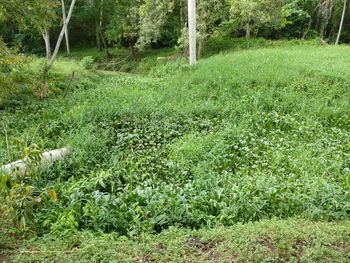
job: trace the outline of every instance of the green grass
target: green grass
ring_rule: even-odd
[[[12,111],[2,111],[4,128],[9,139],[21,139],[28,143],[34,142],[46,149],[69,147],[72,154],[63,162],[57,163],[41,175],[41,180],[31,182],[38,192],[54,188],[58,193],[58,203],[47,202],[34,210],[31,220],[33,229],[42,234],[49,233],[62,236],[78,231],[93,231],[138,238],[143,233],[159,233],[172,228],[154,239],[161,240],[168,234],[177,241],[177,233],[184,236],[180,243],[194,233],[184,229],[198,229],[233,225],[233,236],[241,235],[240,226],[257,238],[265,225],[271,231],[289,231],[288,225],[298,226],[305,219],[304,229],[311,228],[311,235],[305,234],[305,261],[292,258],[278,261],[278,255],[288,248],[288,256],[299,252],[293,250],[294,234],[298,236],[298,229],[289,232],[284,242],[273,238],[256,245],[254,239],[247,239],[243,245],[219,253],[242,256],[244,262],[314,262],[315,258],[328,262],[337,257],[339,262],[348,262],[342,246],[339,251],[331,245],[343,235],[332,235],[332,231],[344,230],[343,224],[312,223],[308,220],[336,221],[350,219],[350,80],[348,47],[317,47],[310,45],[284,47],[259,49],[219,55],[200,61],[196,67],[191,67],[181,60],[153,68],[148,75],[108,74],[95,83],[95,88],[75,89],[67,97],[32,103]],[[3,142],[0,155],[6,162],[15,159],[17,147],[10,145],[10,155]],[[132,262],[135,250],[115,252],[104,240],[101,248],[124,256]],[[82,262],[91,255],[86,252],[97,242],[94,236],[85,249],[75,251]],[[287,219],[295,216],[302,217],[301,221],[267,221],[271,218]],[[235,224],[266,220],[255,225],[238,226]],[[143,246],[135,242],[136,252],[144,255]],[[181,262],[180,244],[179,250],[170,256]],[[227,237],[230,245],[235,246],[234,239]],[[147,244],[153,249],[155,240]],[[330,258],[323,256],[333,250]],[[228,229],[222,228],[223,237]],[[189,258],[197,256],[189,252]],[[222,256],[218,262],[225,262]],[[160,260],[166,262],[166,256]]]
[[[206,57],[214,55],[220,52],[226,52],[224,53],[243,50],[248,49],[256,49],[278,47],[282,47],[305,46],[316,46],[320,45],[320,39],[302,40],[297,39],[293,40],[269,40],[262,38],[222,38],[212,37],[206,41],[204,52],[204,56]]]
[[[337,223],[312,222],[298,219],[280,220],[273,219],[256,223],[240,224],[230,227],[217,227],[211,230],[205,229],[194,231],[183,229],[171,228],[158,235],[142,235],[133,241],[125,237],[119,237],[115,234],[101,234],[86,232],[74,234],[64,237],[47,236],[28,240],[15,249],[6,250],[2,253],[2,257],[13,262],[90,262],[167,262],[216,262],[265,263],[294,263],[298,262],[309,263],[319,262],[324,263],[344,263],[350,261],[350,225],[349,221]]]

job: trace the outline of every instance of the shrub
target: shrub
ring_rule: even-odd
[[[83,58],[79,63],[84,69],[88,70],[93,69],[94,65],[94,60],[92,56],[87,56]]]
[[[22,161],[26,162],[26,170],[20,170],[6,171],[0,170],[0,203],[1,207],[0,214],[3,217],[2,220],[8,220],[21,231],[29,229],[29,226],[33,224],[34,211],[44,202],[47,196],[50,196],[53,202],[57,202],[57,195],[55,190],[41,191],[35,186],[36,182],[40,179],[39,172],[41,168],[41,156],[42,152],[38,145],[33,144],[24,148],[22,154]]]
[[[15,95],[21,92],[27,92],[33,89],[33,80],[32,76],[23,69],[25,65],[29,62],[29,58],[27,58],[19,53],[15,50],[8,48],[0,37],[0,108],[4,107],[4,105],[10,98],[15,97]]]

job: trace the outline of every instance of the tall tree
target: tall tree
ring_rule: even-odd
[[[197,8],[196,6],[197,26],[198,54],[199,59],[202,57],[204,51],[206,40],[215,33],[216,29],[225,22],[229,19],[230,13],[230,8],[229,3],[225,0],[196,0]],[[184,53],[187,53],[189,44],[188,37],[189,34],[187,25],[188,24],[184,23],[181,35],[178,41],[179,47],[184,50]],[[188,19],[184,17],[184,21],[188,23]],[[182,7],[187,9],[187,5],[183,5]]]
[[[229,19],[230,13],[229,11],[230,9],[229,3],[225,0],[198,0],[197,8],[198,18],[198,56],[200,59],[203,55],[206,40],[213,34],[216,28]]]
[[[144,49],[152,43],[158,41],[161,35],[161,30],[168,18],[168,14],[172,12],[174,7],[175,2],[171,0],[170,1],[158,0],[144,0],[143,4],[139,8],[139,29],[138,38],[136,43],[136,47],[140,50]]]
[[[113,18],[108,26],[107,35],[109,40],[118,41],[129,47],[131,54],[134,58],[138,58],[138,52],[148,47],[159,40],[161,36],[163,26],[167,23],[168,16],[174,9],[175,0],[170,0],[166,1],[160,0],[117,0],[117,7]]]
[[[319,26],[320,33],[320,37],[323,38],[327,35],[327,27],[330,21],[334,9],[334,5],[336,1],[337,0],[324,0],[320,1],[317,2],[319,2],[317,6],[318,12],[318,16],[317,18]]]
[[[92,12],[95,22],[96,42],[98,47],[101,52],[103,48],[108,52],[107,49],[107,44],[104,31],[105,11],[106,8],[110,6],[111,5],[104,0],[93,0],[91,4]]]
[[[39,32],[40,32],[43,37],[45,43],[46,51],[46,55],[49,59],[51,55],[50,36],[50,29],[54,20],[57,16],[56,15],[55,8],[60,4],[55,0],[32,1],[28,0],[0,0],[2,1],[6,1],[6,7],[7,13],[13,21],[16,21],[26,29],[33,28]]]
[[[25,0],[0,0],[0,6],[4,6],[6,11],[6,15],[13,21],[18,23],[25,29],[31,29],[33,28],[41,34],[44,40],[46,49],[46,55],[49,59],[51,55],[50,36],[50,29],[53,23],[57,16],[55,8],[58,7],[60,3],[56,0],[43,0],[39,1]]]
[[[117,0],[117,4],[118,8],[116,9],[114,14],[108,26],[106,34],[110,42],[111,41],[116,41],[120,43],[123,42],[123,44],[128,46],[131,54],[135,58],[137,51],[135,47],[138,39],[140,23],[140,18],[139,9],[141,5],[140,1],[136,0]]]
[[[258,31],[261,26],[271,23],[273,21],[272,18],[276,11],[276,10],[281,9],[281,2],[272,0],[229,0],[231,4],[231,13],[234,19],[239,20],[246,33],[245,34],[247,38],[251,37],[253,32],[256,36]]]

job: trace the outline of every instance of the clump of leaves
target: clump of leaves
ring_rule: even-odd
[[[31,79],[29,75],[25,74],[21,71],[23,67],[30,59],[20,54],[15,50],[8,48],[0,37],[0,107],[2,107],[5,102],[5,98],[14,93],[18,92],[24,85],[20,85],[25,83],[31,86]]]
[[[79,63],[83,68],[88,70],[93,69],[94,63],[94,58],[91,56],[87,56],[83,58]]]
[[[19,167],[10,171],[0,170],[0,199],[1,209],[0,213],[6,218],[9,218],[20,231],[29,230],[30,223],[28,223],[33,217],[35,209],[43,204],[46,199],[50,198],[52,202],[57,202],[57,193],[53,189],[42,191],[35,186],[36,182],[40,179],[38,168],[42,165],[41,160],[41,156],[42,152],[39,146],[35,144],[31,144],[30,146],[24,148],[21,154],[23,163],[25,164],[25,168],[23,169]]]

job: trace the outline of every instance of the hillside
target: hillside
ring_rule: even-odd
[[[18,262],[150,262],[316,262],[350,262],[349,255],[350,176],[350,60],[348,47],[314,46],[291,46],[240,51],[222,54],[201,60],[195,67],[191,67],[181,60],[153,68],[148,75],[126,74],[103,74],[93,79],[83,88],[73,90],[65,97],[33,102],[3,112],[4,128],[0,157],[7,162],[15,161],[23,149],[5,144],[11,140],[22,141],[27,145],[34,143],[46,150],[68,147],[71,151],[69,157],[29,180],[38,193],[53,189],[57,192],[57,202],[44,201],[44,205],[35,206],[28,217],[30,226],[37,234],[50,236],[20,244],[17,252],[6,251],[6,257],[17,254]],[[108,256],[102,258],[97,255],[103,250]],[[4,237],[3,247],[10,241]],[[33,247],[40,243],[39,250]],[[63,245],[59,240],[67,240]]]

